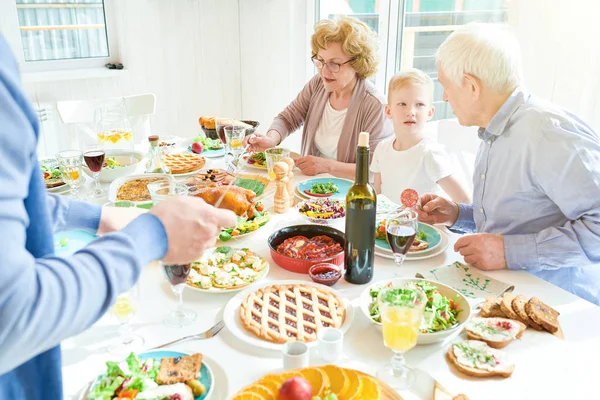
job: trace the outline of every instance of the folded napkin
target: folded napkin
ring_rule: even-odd
[[[455,262],[447,266],[436,268],[423,273],[417,273],[416,277],[437,281],[452,287],[464,295],[465,297],[479,300],[483,300],[487,297],[492,295],[499,296],[506,292],[513,292],[514,286],[492,278],[482,273],[474,267],[459,262]]]

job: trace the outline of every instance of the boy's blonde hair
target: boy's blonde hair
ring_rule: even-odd
[[[391,103],[391,94],[395,91],[402,88],[423,85],[429,87],[430,91],[430,103],[432,102],[434,83],[432,79],[425,73],[421,70],[417,69],[408,69],[410,70],[401,71],[395,74],[390,81],[388,87],[388,103]]]
[[[322,20],[316,23],[314,27],[314,33],[311,40],[312,55],[315,57],[319,50],[325,50],[330,43],[340,43],[345,54],[353,60],[349,63],[356,72],[359,78],[365,79],[375,74],[378,66],[378,45],[376,33],[367,25],[363,22],[355,18],[345,16],[335,20]]]

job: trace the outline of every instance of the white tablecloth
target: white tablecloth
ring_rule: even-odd
[[[407,363],[424,371],[430,375],[421,375],[413,391],[401,393],[407,398],[431,399],[432,376],[453,393],[466,393],[472,399],[574,399],[597,398],[597,359],[600,354],[600,308],[576,297],[526,272],[505,270],[488,274],[492,277],[515,285],[515,291],[528,297],[537,296],[557,309],[561,314],[559,319],[565,336],[563,340],[549,334],[527,330],[522,338],[504,349],[517,365],[512,377],[505,379],[471,379],[455,374],[449,367],[444,356],[449,343],[418,346],[407,353]],[[140,308],[133,322],[134,332],[144,337],[148,348],[188,335],[203,332],[222,318],[222,310],[233,294],[206,294],[186,289],[184,296],[185,305],[198,313],[198,318],[193,325],[183,328],[168,328],[161,323],[164,316],[176,306],[176,300],[162,271],[156,263],[146,267],[141,276]],[[258,379],[265,374],[283,369],[280,352],[251,348],[238,340],[225,328],[215,337],[208,340],[185,342],[173,347],[182,351],[203,353],[215,375],[216,387],[212,399],[227,399],[244,386]],[[63,373],[66,398],[76,398],[82,387],[104,370],[105,361],[114,359],[106,350],[106,346],[117,339],[117,323],[108,313],[88,330],[63,342]],[[381,332],[360,312],[357,299],[366,286],[349,284],[342,279],[333,287],[353,301],[355,308],[355,319],[344,340],[344,358],[337,364],[374,374],[376,369],[389,361],[392,353],[383,345]],[[279,268],[269,257],[267,238],[274,231],[300,216],[293,210],[284,215],[275,215],[267,225],[251,235],[231,243],[252,249],[270,260],[271,268],[266,280],[273,281],[287,279],[310,280],[307,275],[295,274]],[[426,260],[405,262],[402,267],[395,266],[392,260],[376,257],[373,282],[396,277],[414,277],[417,272],[449,264],[462,258],[451,249],[458,236],[449,232],[450,245],[444,254]],[[322,364],[314,348],[311,352],[311,365]],[[295,183],[307,178],[296,170]],[[264,203],[271,205],[273,186]],[[218,163],[213,162],[211,167],[217,167]],[[98,199],[100,204],[107,199]]]

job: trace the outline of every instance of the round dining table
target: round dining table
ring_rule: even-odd
[[[454,395],[461,393],[472,399],[584,399],[599,398],[596,383],[600,350],[600,308],[524,271],[502,270],[484,273],[492,278],[514,286],[514,293],[529,297],[536,296],[560,312],[559,320],[564,338],[528,329],[521,338],[503,349],[516,366],[512,377],[486,379],[469,377],[456,372],[447,362],[445,355],[452,342],[465,339],[464,333],[446,342],[417,346],[406,353],[407,364],[417,370],[417,379],[413,387],[399,393],[404,399],[442,399],[433,393],[436,386]],[[138,283],[140,288],[139,307],[131,323],[135,334],[145,338],[144,350],[187,336],[203,332],[222,320],[225,306],[235,293],[208,294],[186,288],[183,297],[185,306],[197,312],[197,319],[191,325],[179,328],[167,327],[161,321],[178,304],[164,273],[158,262],[145,266]],[[189,353],[201,353],[214,374],[214,389],[210,398],[216,400],[230,399],[238,390],[270,373],[283,371],[282,351],[251,346],[234,335],[227,325],[215,336],[208,339],[181,342],[169,348]],[[88,329],[62,342],[64,392],[67,399],[79,399],[92,381],[105,370],[105,362],[120,360],[107,352],[107,347],[118,340],[118,324],[115,317],[108,313]],[[375,375],[377,369],[390,362],[392,352],[384,346],[381,332],[359,308],[359,297],[368,285],[351,285],[342,278],[332,287],[348,299],[354,311],[354,319],[343,340],[343,356],[336,364]],[[284,214],[273,214],[274,185],[270,184],[261,200],[273,215],[267,224],[251,234],[230,241],[225,245],[248,248],[269,260],[270,269],[263,281],[275,283],[282,280],[311,281],[308,275],[289,272],[275,264],[271,258],[267,239],[275,231],[285,226],[306,222],[294,207]],[[460,236],[442,228],[448,237],[448,247],[437,256],[417,261],[407,260],[399,267],[390,259],[376,256],[372,283],[399,277],[411,277],[464,259],[452,247]],[[310,366],[324,364],[315,348],[310,348]],[[308,178],[295,168],[293,186]],[[224,167],[222,159],[211,159],[209,168]],[[241,168],[239,174],[265,174],[259,170]],[[107,197],[93,200],[101,204],[107,202]],[[103,185],[106,192],[109,185]]]

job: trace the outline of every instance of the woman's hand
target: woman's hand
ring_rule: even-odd
[[[310,176],[316,175],[322,173],[330,173],[330,160],[325,159],[320,157],[310,155],[308,156],[302,157],[295,160],[296,166],[301,170],[303,174]]]
[[[257,134],[253,134],[249,135],[244,138],[244,146],[250,144],[249,152],[262,152],[269,148],[275,147],[280,143],[281,135],[277,131],[271,130],[265,135]]]

